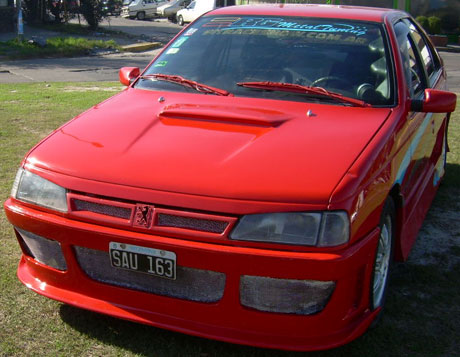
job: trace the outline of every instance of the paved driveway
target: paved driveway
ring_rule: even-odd
[[[138,67],[143,68],[147,65],[160,50],[156,50],[140,53],[125,53],[96,56],[69,58],[60,58],[38,59],[7,61],[0,63],[0,83],[42,82],[54,82],[73,81],[77,82],[94,81],[118,81],[118,70],[124,66]]]
[[[447,74],[449,89],[457,93],[460,93],[460,53],[445,52],[441,52],[441,56],[443,59],[447,70]]]
[[[104,29],[122,32],[134,37],[150,41],[160,41],[158,42],[166,43],[183,28],[176,24],[172,23],[165,19],[150,19],[142,21],[136,20],[132,20],[119,17],[111,17],[103,21],[100,25]]]

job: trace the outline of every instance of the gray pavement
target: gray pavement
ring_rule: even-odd
[[[450,52],[440,52],[442,58],[444,62],[446,68],[448,81],[449,90],[454,91],[452,92],[460,93],[460,53]]]
[[[95,81],[117,81],[119,68],[126,66],[145,68],[161,49],[139,53],[121,53],[97,56],[66,58],[54,58],[40,59],[18,60],[0,63],[0,83],[42,82],[51,82],[74,81],[78,82]]]
[[[109,17],[103,21],[99,26],[106,30],[118,31],[129,35],[130,37],[139,41],[145,40],[146,41],[167,43],[170,39],[180,31],[182,27],[176,24],[170,22],[166,19],[148,19],[143,21],[126,19],[119,17]],[[78,22],[77,20],[72,20],[72,22]]]

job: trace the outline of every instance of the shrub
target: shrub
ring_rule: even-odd
[[[80,0],[80,11],[83,16],[88,24],[91,30],[96,30],[103,18],[102,3],[98,0]]]
[[[417,18],[416,16],[416,21],[421,25],[426,32],[430,32],[428,18],[425,16],[418,16]]]
[[[428,18],[429,28],[429,33],[432,34],[439,34],[441,31],[441,21],[439,17],[435,16],[431,16]]]

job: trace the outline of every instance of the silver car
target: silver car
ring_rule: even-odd
[[[157,16],[167,18],[171,21],[176,22],[176,14],[179,10],[184,8],[190,4],[191,0],[174,0],[172,1],[167,3],[157,8]]]

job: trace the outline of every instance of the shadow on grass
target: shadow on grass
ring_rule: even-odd
[[[142,356],[213,356],[219,355],[224,356],[278,356],[299,355],[295,353],[260,349],[244,346],[230,344],[187,335],[118,319],[63,304],[60,308],[60,315],[63,321],[78,331],[105,344],[112,345]]]

